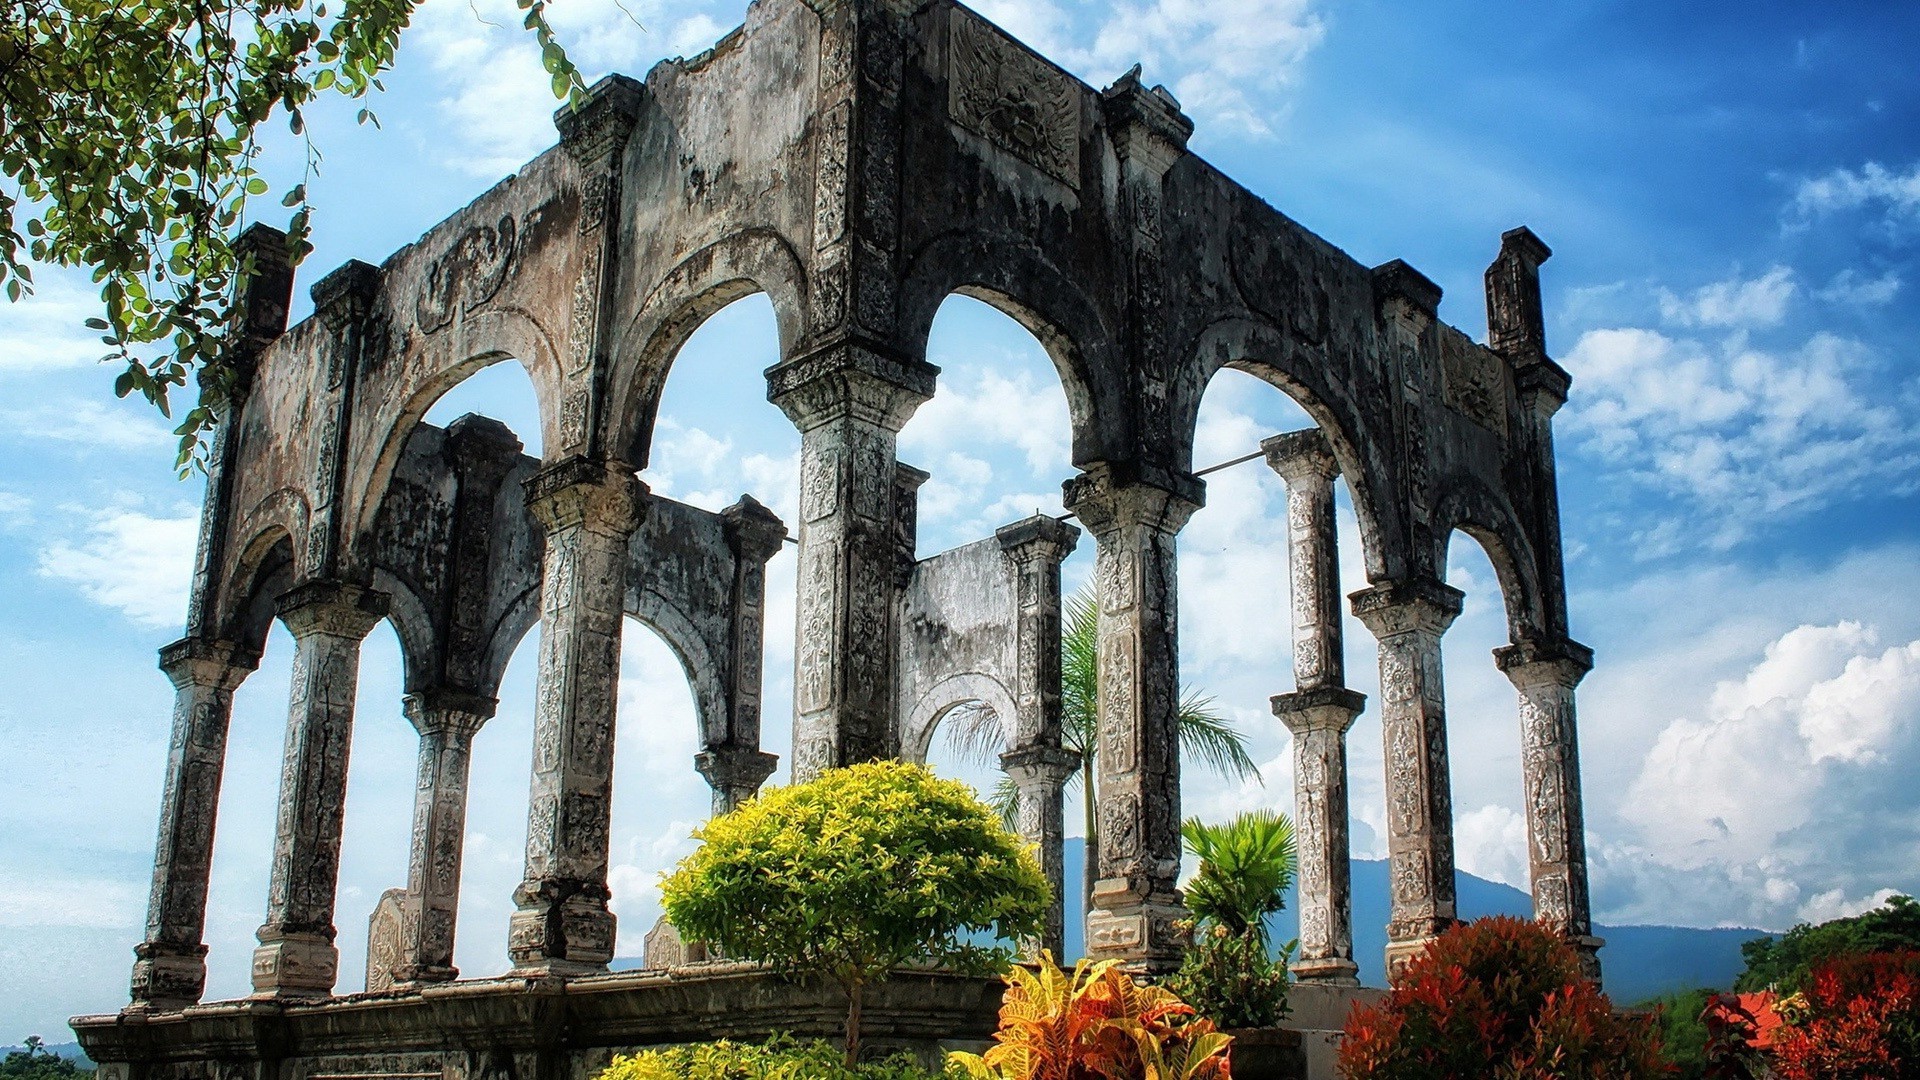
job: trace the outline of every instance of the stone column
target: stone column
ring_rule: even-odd
[[[233,691],[257,666],[259,655],[234,643],[187,637],[160,650],[160,667],[174,684],[176,695],[145,939],[137,948],[132,978],[132,1003],[137,1009],[174,1010],[199,1001],[205,985],[205,914],[213,843]]]
[[[344,582],[321,580],[299,585],[279,598],[278,614],[295,639],[289,722],[285,744],[267,920],[260,928],[251,967],[255,996],[278,997],[329,997],[337,975],[334,915],[347,773],[361,641],[386,614],[386,595]]]
[[[1178,725],[1176,535],[1200,503],[1199,484],[1184,494],[1142,480],[1122,481],[1108,463],[1096,463],[1065,485],[1065,504],[1094,535],[1098,549],[1095,575],[1099,597],[1099,730],[1097,762],[1099,869],[1087,922],[1087,948],[1090,956],[1122,958],[1136,970],[1158,974],[1178,967],[1186,940],[1175,924],[1186,916],[1176,886],[1181,857]]]
[[[727,540],[735,556],[731,635],[731,676],[727,725],[723,741],[709,743],[695,758],[696,768],[713,788],[712,814],[723,815],[754,796],[777,766],[777,756],[761,751],[762,677],[764,654],[765,566],[786,539],[786,526],[775,514],[749,496],[723,510]]]
[[[445,982],[458,977],[453,961],[467,804],[471,744],[478,730],[495,712],[498,699],[447,689],[437,689],[405,696],[405,714],[420,736],[408,884],[401,916],[400,957],[392,979],[397,984]]]
[[[1037,745],[1004,753],[999,758],[1003,770],[1013,782],[1017,791],[1018,835],[1037,846],[1039,858],[1052,892],[1041,937],[1037,941],[1024,943],[1025,951],[1032,955],[1045,948],[1058,960],[1064,958],[1064,821],[1063,792],[1066,782],[1080,766],[1080,754],[1058,746]]]
[[[527,481],[528,503],[545,531],[541,634],[525,878],[514,894],[516,909],[510,920],[509,953],[517,975],[567,975],[603,972],[615,945],[615,918],[607,907],[612,756],[629,539],[640,520],[647,489],[622,463],[574,457],[547,468]]]
[[[1353,610],[1378,639],[1386,768],[1387,812],[1391,906],[1386,957],[1390,981],[1431,939],[1456,922],[1453,836],[1441,658],[1441,637],[1461,609],[1462,593],[1436,580],[1421,578],[1380,583],[1352,595]]]
[[[695,767],[712,788],[712,814],[717,817],[729,812],[756,795],[761,786],[777,767],[778,757],[752,746],[724,745],[707,748],[695,756]]]
[[[793,778],[803,782],[827,768],[898,756],[898,720],[893,714],[894,689],[892,615],[897,595],[895,517],[897,434],[917,406],[931,396],[937,369],[921,360],[886,355],[859,343],[840,343],[783,363],[768,372],[769,396],[802,432]]]
[[[1591,649],[1565,639],[1557,643],[1523,642],[1495,650],[1496,661],[1518,690],[1529,850],[1530,875],[1536,920],[1568,938],[1582,953],[1583,965],[1593,979],[1600,978],[1598,951],[1603,942],[1592,934],[1574,700],[1576,686],[1592,665]]]
[[[1334,491],[1338,467],[1324,435],[1315,428],[1274,437],[1261,443],[1268,463],[1287,484],[1295,692],[1272,698],[1272,709],[1293,734],[1300,922],[1300,949],[1291,968],[1298,980],[1357,986],[1357,964],[1353,961],[1348,786],[1345,735],[1364,706],[1364,696],[1345,687]]]

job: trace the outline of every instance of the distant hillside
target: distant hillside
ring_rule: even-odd
[[[71,1060],[86,1069],[92,1070],[96,1066],[84,1053],[77,1041],[58,1044],[48,1044],[41,1048],[43,1052]],[[26,1048],[22,1045],[0,1047],[0,1058],[15,1052],[23,1052]]]

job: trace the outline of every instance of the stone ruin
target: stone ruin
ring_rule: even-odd
[[[557,118],[558,144],[379,266],[351,261],[312,285],[313,317],[286,325],[293,278],[280,233],[257,225],[240,238],[261,272],[246,287],[235,348],[247,377],[215,442],[185,636],[160,654],[177,696],[148,921],[125,1011],[76,1023],[105,1080],[179,1063],[346,1053],[310,1067],[337,1077],[533,1070],[541,1053],[655,1042],[681,1029],[630,1019],[655,1007],[605,1004],[665,975],[604,975],[615,945],[607,876],[611,738],[623,616],[655,628],[684,661],[700,717],[699,769],[721,811],[752,794],[776,765],[760,747],[764,563],[793,532],[799,569],[792,773],[924,752],[943,713],[969,701],[1000,716],[1027,834],[1060,882],[1061,787],[1078,762],[1060,739],[1060,563],[1086,529],[1097,552],[1100,833],[1088,952],[1164,972],[1181,956],[1175,569],[1177,534],[1205,496],[1191,454],[1201,394],[1221,367],[1251,372],[1297,400],[1317,425],[1262,444],[1288,489],[1295,689],[1272,700],[1295,739],[1303,982],[1353,983],[1344,736],[1364,702],[1344,681],[1332,484],[1350,488],[1368,580],[1350,604],[1379,642],[1391,879],[1390,968],[1456,917],[1441,639],[1462,601],[1442,579],[1450,536],[1464,529],[1492,556],[1512,638],[1495,656],[1518,690],[1535,914],[1592,956],[1573,700],[1591,653],[1568,636],[1551,424],[1569,380],[1545,349],[1538,270],[1550,250],[1525,227],[1506,232],[1486,277],[1487,345],[1438,320],[1439,287],[1403,261],[1364,267],[1186,150],[1192,124],[1171,95],[1131,72],[1103,90],[1087,86],[952,0],[759,0],[739,28],[702,55],[603,81]],[[979,298],[1017,319],[1043,343],[1067,392],[1075,475],[1063,487],[1076,527],[1041,515],[926,559],[915,548],[916,471],[895,459],[896,432],[937,387],[925,348],[936,309],[953,292]],[[707,316],[755,291],[771,297],[781,344],[766,390],[801,432],[799,521],[791,528],[749,497],[716,514],[654,495],[638,480],[675,353]],[[397,627],[405,662],[405,711],[421,738],[407,887],[383,899],[371,985],[395,1013],[375,1024],[363,998],[336,998],[335,901],[348,744],[361,639],[384,617]],[[276,618],[292,632],[296,653],[270,894],[247,1003],[201,1007],[209,863],[230,704]],[[515,893],[506,980],[451,982],[468,756],[516,643],[541,624],[526,877]],[[423,423],[429,405],[476,369],[510,358],[525,367],[539,399],[543,460],[493,420]],[[898,1003],[900,1039],[991,1024],[992,994],[923,980]],[[492,987],[569,1005],[569,1034],[504,1040]],[[398,1034],[430,1019],[450,1034],[413,1046]],[[705,1016],[761,1016],[702,998]]]

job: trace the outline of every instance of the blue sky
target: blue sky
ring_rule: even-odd
[[[1294,218],[1370,264],[1403,257],[1445,286],[1444,318],[1481,333],[1480,276],[1504,228],[1528,223],[1558,252],[1544,270],[1551,349],[1576,379],[1557,427],[1574,630],[1598,655],[1579,701],[1597,915],[1608,921],[1781,927],[1859,910],[1890,890],[1920,891],[1920,403],[1920,79],[1912,74],[1920,11],[1910,5],[1445,2],[1412,6],[1338,0],[995,0],[980,9],[1098,86],[1140,59],[1198,121],[1192,147]],[[152,651],[178,635],[200,486],[174,481],[165,427],[138,407],[115,401],[80,321],[91,313],[83,278],[48,273],[38,298],[0,311],[0,654],[10,661],[0,732],[12,776],[0,813],[0,1042],[38,1031],[58,1042],[66,1015],[118,1007],[143,913],[171,696]],[[428,0],[408,34],[375,131],[340,111],[318,117],[317,246],[297,292],[347,257],[380,260],[553,141],[543,75],[505,0]],[[942,387],[902,434],[902,458],[924,468],[922,554],[944,550],[1057,501],[1068,467],[1064,396],[1038,344],[997,312],[957,298],[944,307],[931,344]],[[1281,485],[1254,463],[1211,476],[1208,505],[1182,535],[1182,671],[1250,731],[1265,784],[1187,777],[1187,809],[1207,817],[1291,801],[1290,748],[1265,699],[1289,688]],[[765,300],[749,297],[703,326],[675,366],[649,480],[661,493],[717,509],[748,490],[792,520],[798,436],[762,395],[776,340]],[[627,954],[658,915],[652,888],[706,810],[685,678],[658,639],[629,623],[620,708],[613,879]],[[1445,643],[1461,868],[1525,885],[1514,694],[1486,655],[1504,634],[1490,566],[1462,539],[1448,573],[1469,604]],[[264,900],[290,649],[277,631],[261,669],[239,692],[219,828],[209,930],[212,995],[240,994]],[[399,712],[399,649],[383,626],[364,650],[339,912],[344,989],[359,986],[367,914],[384,888],[404,883],[414,737]],[[471,976],[502,970],[508,895],[521,874],[534,646],[525,644],[510,669],[499,714],[478,737],[457,962]],[[585,69],[642,74],[658,57],[697,52],[740,18],[737,0],[556,0],[551,15]],[[1280,392],[1228,371],[1208,392],[1196,460],[1223,461],[1307,420]],[[435,407],[435,421],[486,411],[533,439],[531,387],[512,364],[483,371]],[[1379,730],[1370,711],[1352,733],[1356,853],[1382,853]],[[789,701],[793,578],[790,552],[770,575],[768,702]],[[1373,691],[1373,654],[1366,631],[1348,622],[1350,681]],[[1360,586],[1351,515],[1345,517],[1344,582]],[[270,170],[291,181],[298,147],[272,145]],[[782,713],[769,710],[768,749],[786,752]]]

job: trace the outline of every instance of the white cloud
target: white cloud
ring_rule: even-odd
[[[1832,303],[1864,307],[1881,306],[1890,302],[1898,293],[1903,283],[1896,272],[1890,271],[1877,277],[1867,277],[1850,268],[1836,275],[1828,284],[1814,294],[1818,299]]]
[[[1803,904],[1798,913],[1796,921],[1816,925],[1837,919],[1855,916],[1883,905],[1899,891],[1892,888],[1882,888],[1862,897],[1849,900],[1841,889],[1833,889],[1816,895]]]
[[[1902,217],[1920,217],[1920,162],[1903,173],[1876,162],[1868,162],[1858,170],[1837,168],[1822,176],[1802,180],[1796,189],[1793,205],[1803,219],[1836,212],[1868,208],[1883,208],[1890,223]]]
[[[1065,395],[1057,380],[1044,381],[1029,370],[1014,370],[1010,373],[982,366],[942,384],[932,399],[920,407],[900,435],[900,455],[910,463],[916,454],[931,459],[940,454],[1002,444],[1020,450],[1032,470],[1060,468],[1069,458],[1070,426]]]
[[[1523,814],[1504,806],[1488,805],[1472,811],[1456,814],[1454,826],[1457,865],[1459,869],[1484,879],[1509,885],[1524,891],[1530,889],[1530,868],[1528,860],[1526,823]]]
[[[34,928],[130,929],[135,923],[144,903],[143,891],[132,881],[108,879],[77,880],[20,874],[0,882],[0,927],[19,929]]]
[[[1663,319],[1672,324],[1685,327],[1719,327],[1770,326],[1780,323],[1797,288],[1792,272],[1787,267],[1775,265],[1766,275],[1752,279],[1735,278],[1706,285],[1683,297],[1665,289],[1660,290],[1659,303]]]
[[[103,385],[101,397],[67,398],[0,410],[0,431],[17,441],[46,440],[64,444],[79,454],[103,449],[158,451],[171,449],[176,441],[158,412],[137,398],[120,401],[106,400]]]
[[[116,609],[134,622],[151,627],[176,627],[184,616],[198,523],[198,512],[182,507],[172,516],[159,517],[126,508],[94,515],[83,539],[55,541],[40,552],[39,573],[74,585],[91,601]]]
[[[80,366],[97,361],[109,351],[97,332],[85,329],[86,318],[103,316],[101,302],[80,271],[36,265],[31,268],[35,286],[33,294],[6,306],[6,319],[0,322],[0,374]]]

